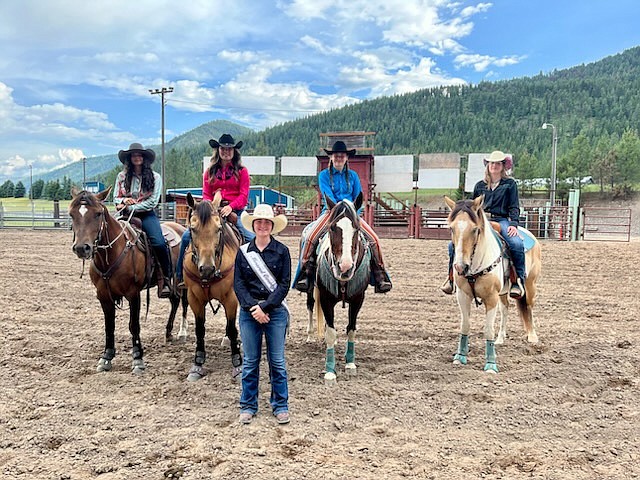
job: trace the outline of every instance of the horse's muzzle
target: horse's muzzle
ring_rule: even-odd
[[[87,260],[92,258],[93,252],[93,246],[88,244],[84,244],[77,244],[72,247],[75,254],[81,259]]]
[[[209,281],[212,277],[214,274],[216,270],[214,266],[200,266],[198,270],[199,270],[199,274],[201,279],[205,281]]]

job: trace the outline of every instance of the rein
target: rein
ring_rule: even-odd
[[[492,263],[488,266],[481,270],[475,273],[471,274],[465,274],[464,277],[468,282],[470,286],[476,307],[478,307],[483,303],[477,299],[475,288],[476,279],[490,272],[500,264],[502,256],[500,254],[497,259]],[[473,258],[475,254],[478,242],[479,236],[478,236],[473,246],[472,252],[470,258],[470,265],[473,261]]]

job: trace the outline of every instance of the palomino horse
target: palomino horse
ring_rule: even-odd
[[[484,371],[498,373],[496,360],[495,343],[503,343],[506,336],[506,324],[510,283],[508,259],[503,255],[502,245],[482,207],[484,196],[479,197],[474,200],[463,200],[456,202],[445,196],[445,201],[451,212],[448,218],[452,241],[455,247],[454,278],[457,288],[457,298],[461,314],[460,335],[458,349],[453,359],[454,364],[466,364],[469,349],[470,311],[472,302],[480,300],[486,307],[484,333],[486,345]],[[537,289],[536,284],[541,271],[541,253],[540,244],[531,233],[520,227],[521,231],[533,240],[533,246],[525,253],[527,277],[525,284],[526,295],[516,301],[529,343],[537,343],[538,339],[532,314]],[[494,321],[499,310],[501,317],[498,339],[494,342]]]
[[[112,369],[112,361],[115,356],[115,320],[116,306],[121,302],[123,297],[128,300],[130,308],[129,328],[132,338],[133,373],[139,374],[144,372],[143,349],[140,338],[140,319],[141,291],[155,283],[156,275],[152,268],[151,255],[151,248],[140,231],[133,228],[126,222],[115,220],[103,203],[111,191],[111,187],[95,195],[85,190],[72,189],[72,199],[69,209],[74,235],[73,252],[83,260],[91,260],[90,277],[97,291],[97,297],[102,307],[105,324],[105,348],[97,366],[97,371],[108,371]],[[177,293],[171,293],[171,310],[166,329],[166,340],[171,340],[171,334],[176,313],[182,297]],[[163,231],[171,230],[175,238],[180,239],[185,228],[176,223],[164,223]],[[174,264],[180,249],[177,241],[171,250]],[[183,324],[186,323],[186,300],[183,295]],[[149,298],[147,294],[147,306]]]
[[[348,338],[345,356],[345,374],[356,375],[355,352],[355,343],[356,321],[365,297],[365,290],[369,284],[371,252],[360,230],[360,222],[357,211],[362,204],[362,194],[359,194],[355,204],[346,199],[336,203],[327,198],[327,205],[331,211],[328,223],[328,232],[320,242],[316,277],[315,281],[316,287],[307,293],[307,305],[309,316],[308,333],[312,331],[314,304],[318,323],[316,328],[321,338],[326,321],[326,330],[324,336],[326,344],[325,384],[334,384],[336,380],[335,344],[337,336],[334,324],[334,308],[338,302],[349,303],[347,333]]]
[[[188,290],[188,302],[196,318],[196,350],[194,363],[188,375],[188,381],[197,381],[206,374],[203,365],[206,359],[205,342],[205,312],[212,299],[219,301],[224,307],[226,318],[226,337],[230,340],[233,379],[241,373],[242,359],[238,339],[238,330],[236,324],[238,301],[233,288],[235,259],[240,245],[238,237],[228,222],[220,216],[218,212],[221,200],[221,194],[217,192],[212,202],[207,200],[196,202],[190,193],[186,197],[191,210],[190,225],[192,240],[185,254],[185,261],[183,269],[185,284]]]

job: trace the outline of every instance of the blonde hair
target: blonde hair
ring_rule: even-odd
[[[487,164],[485,168],[484,180],[487,185],[491,185],[491,177],[489,171],[489,166],[491,162],[487,162]],[[504,162],[502,162],[501,179],[510,178],[510,176],[507,172]]]

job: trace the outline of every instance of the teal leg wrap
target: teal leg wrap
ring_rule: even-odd
[[[345,359],[346,363],[354,363],[355,361],[355,342],[349,341],[347,341],[347,348],[345,356]]]
[[[466,365],[467,363],[467,358],[469,350],[469,335],[460,334],[459,341],[458,349],[454,357],[454,361],[458,360],[461,364]]]
[[[325,368],[326,372],[329,372],[336,373],[335,366],[336,362],[335,361],[335,349],[333,348],[327,348],[326,351],[326,363]]]
[[[485,362],[484,371],[489,371],[498,372],[498,368],[496,362],[496,356],[495,345],[494,341],[486,340],[486,347]]]

